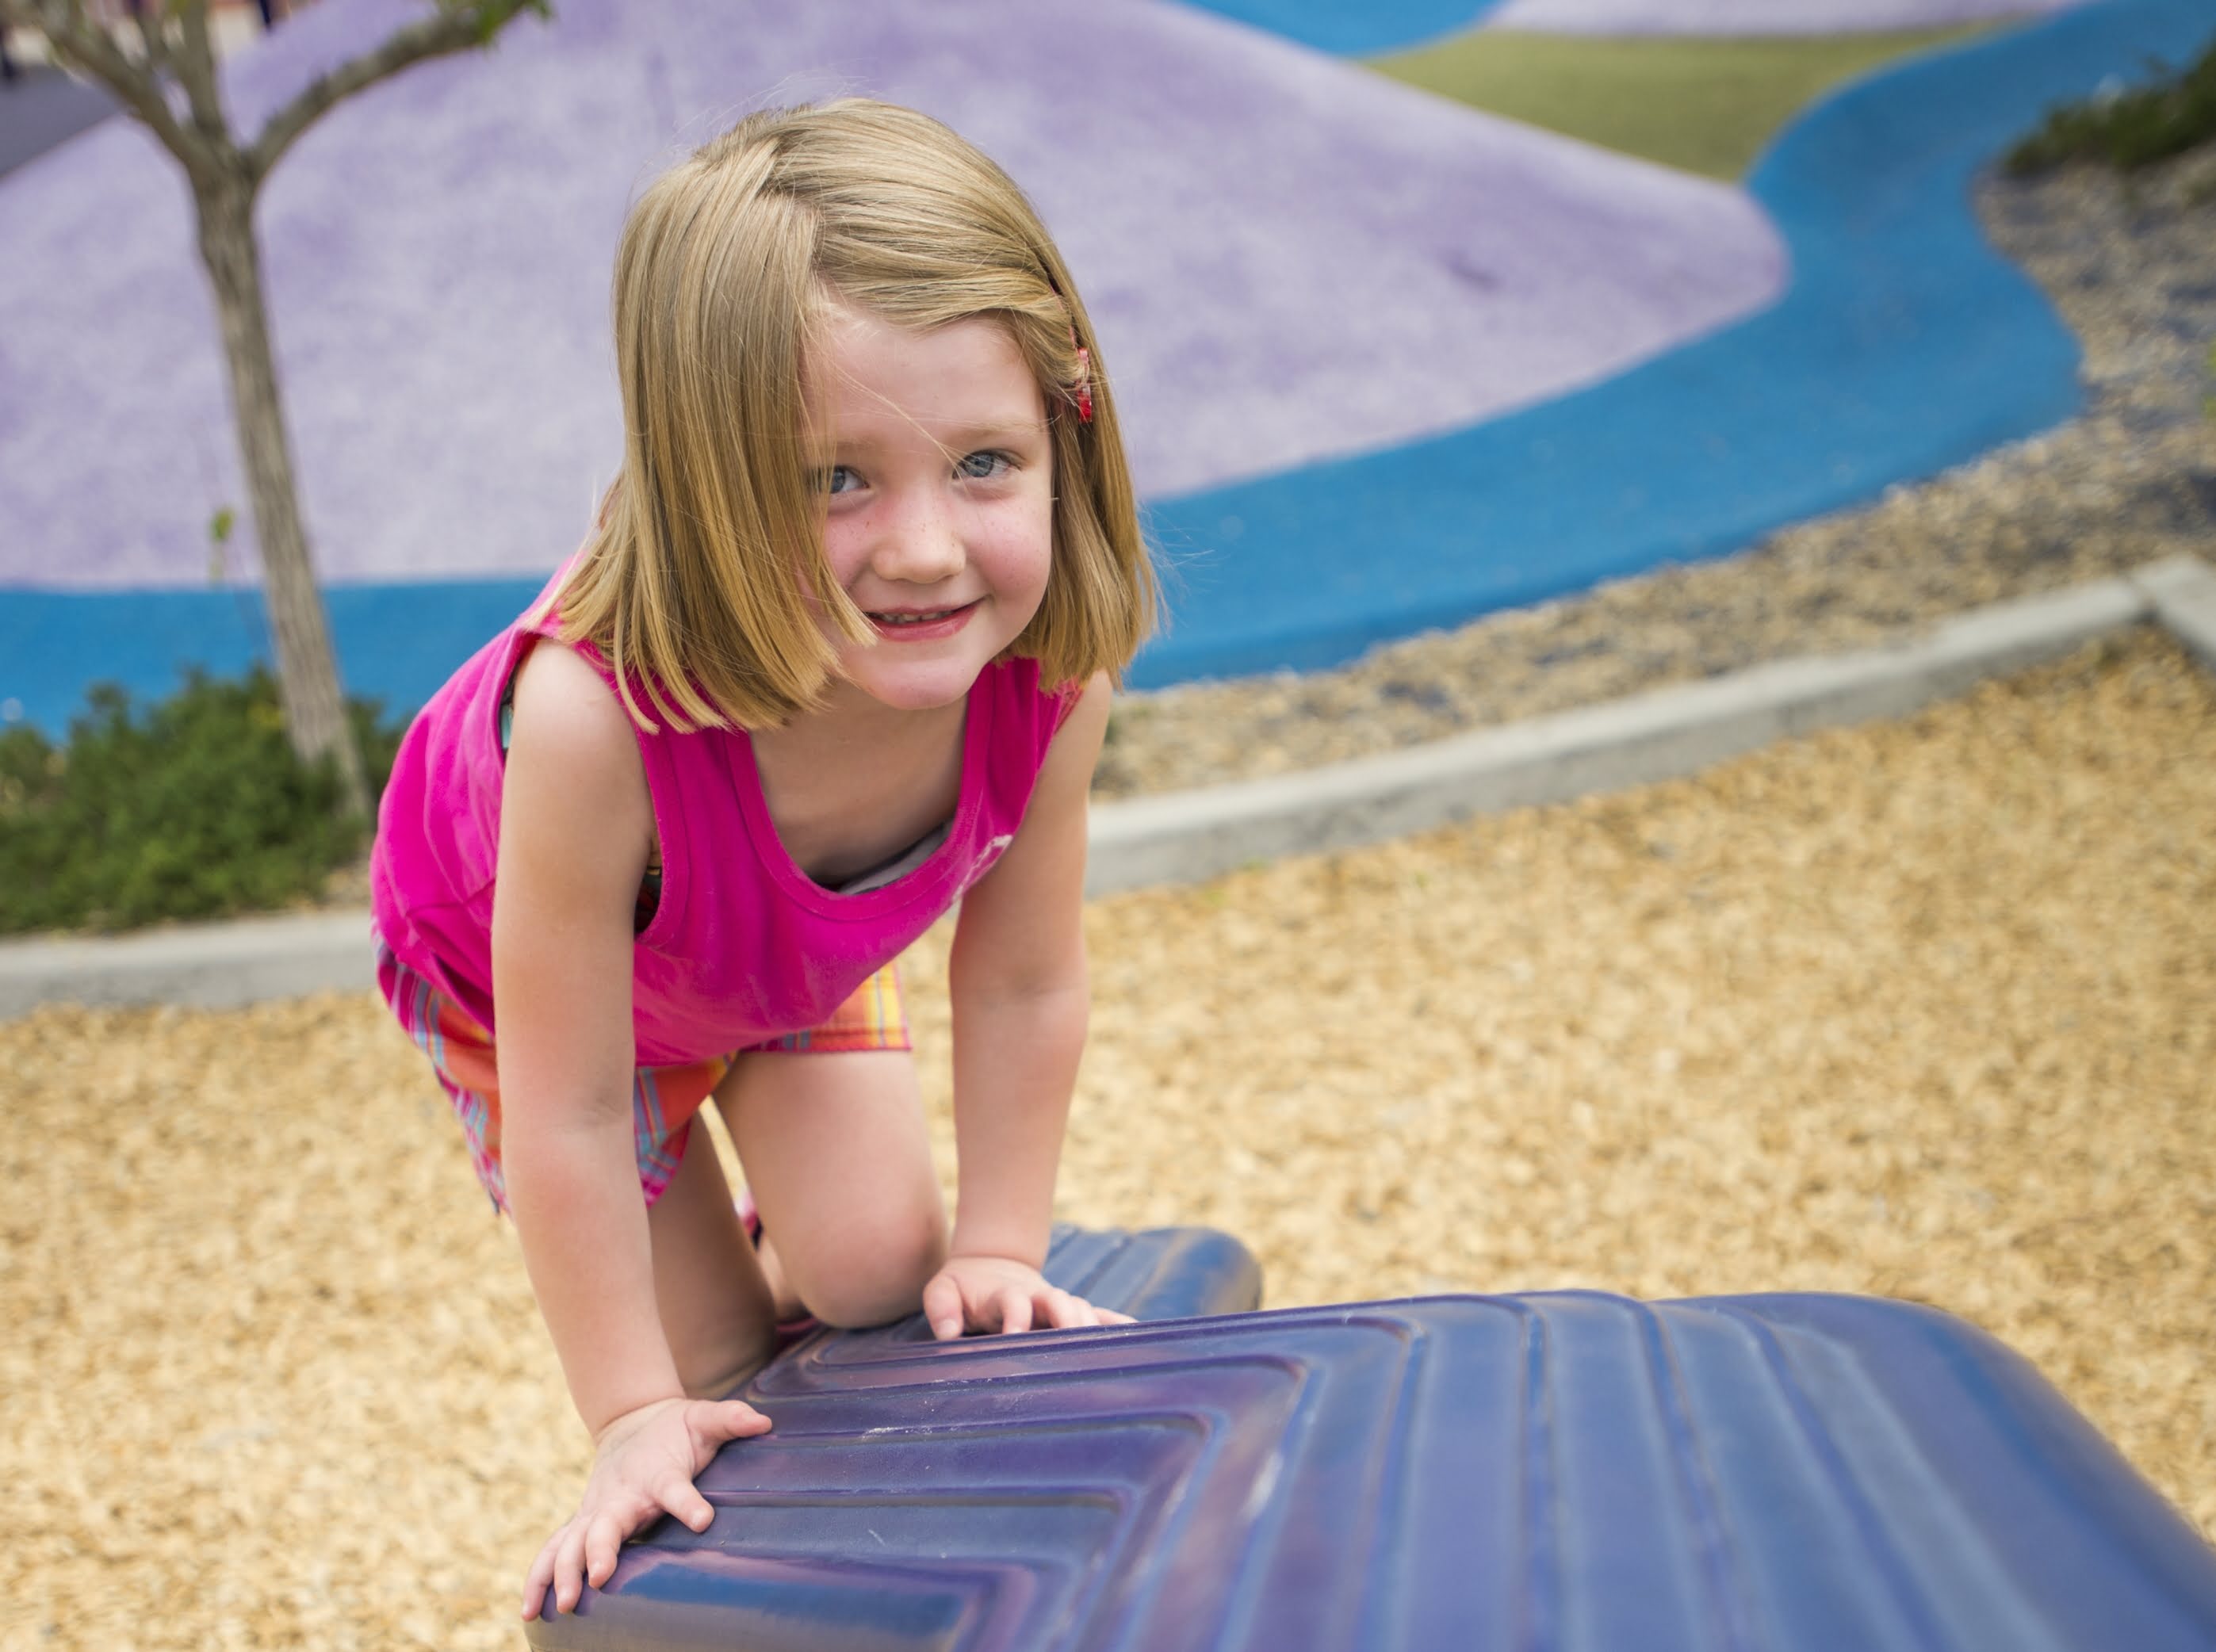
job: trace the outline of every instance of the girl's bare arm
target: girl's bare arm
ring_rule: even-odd
[[[493,929],[495,989],[508,1201],[535,1293],[579,1412],[595,1441],[595,1463],[576,1514],[547,1539],[526,1576],[521,1615],[538,1616],[551,1588],[557,1611],[572,1610],[586,1586],[606,1582],[625,1538],[665,1512],[704,1530],[713,1513],[692,1482],[723,1441],[766,1430],[769,1422],[742,1402],[687,1399],[657,1307],[647,1214],[638,1184],[632,1133],[631,925],[636,894],[651,844],[652,810],[635,739],[620,707],[590,666],[564,648],[542,642],[517,679],[514,733],[505,778]]]
[[[926,1293],[926,1310],[939,1335],[957,1334],[963,1323],[1019,1330],[1036,1323],[1090,1324],[1104,1316],[1035,1279],[1046,1252],[1057,1162],[1088,1015],[1089,990],[1082,930],[1087,793],[1107,722],[1111,693],[1105,675],[1092,681],[1054,740],[1019,836],[993,870],[964,898],[951,962],[959,1198],[948,1268]]]
[[[535,1293],[582,1419],[594,1434],[637,1406],[683,1392],[656,1309],[646,1213],[638,1187],[632,1138],[631,930],[633,906],[652,837],[652,809],[637,744],[622,708],[591,666],[566,648],[540,644],[515,681],[514,730],[504,781],[492,944],[508,1201]]]

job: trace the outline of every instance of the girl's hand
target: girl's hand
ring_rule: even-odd
[[[577,1513],[547,1541],[529,1571],[523,1594],[522,1616],[526,1621],[539,1616],[551,1582],[557,1612],[573,1611],[587,1582],[600,1588],[613,1572],[623,1539],[667,1512],[698,1532],[709,1526],[713,1509],[692,1483],[725,1441],[760,1434],[772,1428],[770,1420],[742,1402],[668,1398],[640,1407],[609,1422],[595,1440],[596,1459]]]
[[[923,1294],[924,1311],[935,1336],[944,1341],[958,1337],[966,1330],[1020,1332],[1037,1328],[1068,1328],[1133,1323],[1130,1316],[1094,1306],[1080,1298],[1051,1286],[1035,1268],[1011,1259],[986,1255],[955,1255],[926,1286]]]

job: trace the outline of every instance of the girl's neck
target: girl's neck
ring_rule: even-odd
[[[808,876],[828,886],[883,862],[954,815],[962,791],[967,699],[920,711],[889,707],[843,684],[822,705],[779,728],[752,735],[754,765],[772,826],[788,856]]]
[[[775,761],[803,761],[918,740],[928,742],[963,723],[967,696],[945,705],[921,709],[907,709],[884,704],[845,680],[834,681],[817,706],[798,714],[782,725],[754,732],[750,737],[758,752],[767,751]]]

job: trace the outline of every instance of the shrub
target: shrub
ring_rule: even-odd
[[[122,689],[95,687],[61,748],[27,725],[0,731],[0,934],[47,928],[118,929],[164,919],[208,917],[283,906],[318,893],[330,873],[360,854],[370,823],[337,814],[338,783],[332,763],[303,764],[288,744],[274,679],[259,666],[243,679],[219,679],[193,672],[178,694],[138,712]],[[373,786],[380,788],[393,760],[402,728],[383,722],[374,703],[354,700],[348,706]]]
[[[2004,158],[2005,170],[2016,176],[2032,176],[2078,159],[2096,162],[2120,170],[2132,170],[2176,155],[2216,135],[2216,39],[2189,67],[2179,71],[2161,64],[2151,64],[2154,78],[2139,87],[2104,91],[2088,100],[2053,108],[2039,130],[2017,144]]]

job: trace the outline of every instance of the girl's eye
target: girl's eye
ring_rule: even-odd
[[[967,479],[990,479],[1004,475],[1012,467],[1008,455],[995,451],[980,451],[967,455],[957,463],[957,474]]]
[[[860,485],[860,479],[857,472],[846,466],[835,465],[822,474],[821,484],[824,492],[834,495],[851,491]]]

